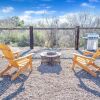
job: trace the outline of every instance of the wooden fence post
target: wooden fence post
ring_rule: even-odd
[[[30,31],[30,49],[33,49],[34,45],[34,37],[33,30],[33,26],[31,26],[29,27]]]
[[[76,25],[75,32],[75,50],[78,50],[79,48],[79,35],[80,29],[79,28],[81,27],[77,26]]]

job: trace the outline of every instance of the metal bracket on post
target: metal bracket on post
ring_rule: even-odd
[[[33,26],[31,26],[29,27],[30,31],[30,49],[33,49],[34,45],[34,37],[33,30]]]

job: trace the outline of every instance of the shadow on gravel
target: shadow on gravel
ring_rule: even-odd
[[[27,49],[29,50],[24,51],[19,55],[22,56],[23,56],[27,54],[31,51],[31,49]]]
[[[49,73],[53,73],[60,74],[60,73],[62,69],[61,65],[56,65],[52,66],[52,65],[41,64],[38,68],[38,71],[42,73],[40,74]]]
[[[77,72],[74,71],[75,75],[78,79],[80,83],[81,84],[78,84],[79,87],[87,91],[88,92],[89,92],[96,96],[100,97],[100,91],[97,91],[100,89],[96,90],[97,89],[92,89],[92,87],[90,88],[91,87],[86,84],[86,80],[85,81],[85,83],[83,79],[87,79],[90,81],[94,82],[95,84],[95,86],[96,84],[98,88],[100,88],[100,74],[98,71],[97,74],[98,74],[96,78],[92,76],[83,70],[81,70]]]
[[[16,80],[12,81],[11,82],[11,78],[8,76],[4,76],[2,80],[0,80],[0,96],[4,94],[7,90],[8,89],[9,89],[12,84],[20,84],[18,88],[12,93],[1,100],[11,100],[19,94],[19,93],[24,91],[25,90],[24,85],[24,83],[28,78],[30,74],[30,72],[28,76],[26,76],[23,74],[20,75],[21,78],[17,78]],[[15,86],[15,88],[16,88],[16,87]]]

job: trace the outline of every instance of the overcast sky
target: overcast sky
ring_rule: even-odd
[[[0,0],[0,19],[13,16],[18,16],[22,19],[26,21],[32,19],[36,19],[36,18],[38,19],[44,16],[48,17],[55,16],[63,16],[67,14],[74,13],[82,12],[85,11],[98,15],[100,15],[100,0]]]

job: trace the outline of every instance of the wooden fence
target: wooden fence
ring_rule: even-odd
[[[54,29],[59,30],[75,30],[75,50],[78,50],[79,48],[79,42],[80,30],[83,29],[100,29],[100,27],[83,27],[77,26],[73,28],[35,28],[32,26],[28,27],[30,28],[0,28],[0,30],[29,30],[30,38],[30,49],[33,49],[34,47],[34,30],[56,30]]]

